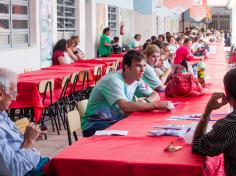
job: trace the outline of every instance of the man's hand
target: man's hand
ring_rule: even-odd
[[[173,104],[169,101],[159,101],[157,102],[156,103],[156,108],[154,109],[161,110],[169,110],[173,109]]]
[[[228,100],[224,93],[213,93],[205,108],[205,110],[204,114],[208,114],[211,113],[212,110],[215,110],[220,108],[228,103]],[[219,101],[220,100],[222,101]]]
[[[40,130],[38,125],[34,125],[33,123],[30,123],[26,128],[24,135],[24,140],[21,147],[24,148],[32,148],[34,143],[35,143],[38,138]]]

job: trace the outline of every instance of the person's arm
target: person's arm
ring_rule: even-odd
[[[21,148],[17,150],[13,150],[13,149],[8,143],[6,137],[3,133],[0,132],[0,161],[1,165],[0,169],[0,173],[4,175],[4,173],[10,173],[10,175],[15,176],[24,175],[29,171],[36,167],[40,160],[40,156],[38,152],[34,149],[30,148]]]
[[[171,68],[169,68],[164,72],[163,73],[160,77],[161,80],[164,84],[166,82],[167,78],[171,72]]]
[[[168,101],[149,101],[153,98],[156,99],[153,97],[147,97],[151,99],[149,100],[148,98],[148,102],[128,102],[127,100],[123,99],[121,99],[116,102],[122,111],[126,114],[128,114],[134,112],[152,111],[155,110],[162,110],[169,109],[166,107],[168,107],[170,102]]]
[[[67,50],[66,51],[71,59],[74,60],[75,63],[78,59],[77,56],[73,53],[71,49],[67,48]]]
[[[114,46],[118,44],[117,42],[113,43],[112,44],[105,41],[104,44],[106,46]]]
[[[80,53],[76,54],[77,60],[79,61],[80,60],[84,60],[84,55],[82,54],[78,54]]]
[[[61,57],[58,57],[58,60],[60,64],[61,65],[65,64],[65,58],[63,56],[59,56]]]
[[[147,97],[146,98],[147,100],[151,102],[155,102],[160,101],[160,97],[158,93],[156,91],[152,91],[152,93]]]
[[[228,103],[228,101],[224,93],[213,93],[210,99],[205,108],[204,114],[202,116],[198,124],[194,134],[193,140],[198,138],[205,134],[207,127],[210,115],[212,111],[218,109]],[[222,99],[222,100],[219,104],[218,100],[219,100]]]
[[[29,149],[33,148],[33,147],[35,143],[38,138],[40,131],[39,126],[37,126],[32,123],[30,123],[26,128],[24,135],[24,140],[22,144],[21,148],[31,148]]]

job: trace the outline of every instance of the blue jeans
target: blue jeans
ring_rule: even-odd
[[[111,123],[103,122],[102,121],[100,122],[94,123],[91,127],[83,131],[82,130],[83,136],[84,137],[89,137],[93,135],[94,135],[97,130],[103,130],[107,128],[112,125]]]

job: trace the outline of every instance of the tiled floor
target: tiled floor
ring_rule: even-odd
[[[41,155],[50,157],[51,158],[53,157],[62,151],[67,147],[69,146],[68,142],[67,131],[63,129],[63,130],[60,131],[61,134],[59,136],[56,132],[52,132],[52,130],[49,130],[47,137],[49,139],[45,140],[46,139],[41,140],[36,143],[35,147],[41,154]],[[81,132],[77,132],[79,140],[82,137]],[[72,139],[74,139],[73,137],[72,135]]]

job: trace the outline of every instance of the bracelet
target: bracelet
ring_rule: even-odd
[[[151,101],[146,98],[144,99],[147,103],[151,103]]]
[[[210,114],[202,114],[202,117],[200,121],[203,122],[209,121],[210,119]]]

